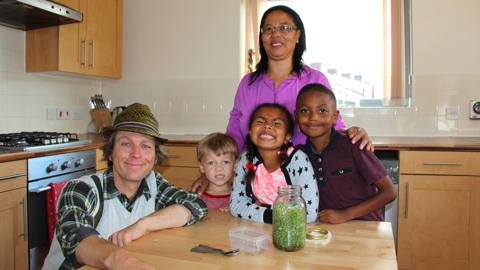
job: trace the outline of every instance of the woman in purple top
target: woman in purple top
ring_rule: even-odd
[[[304,85],[312,83],[320,83],[331,88],[327,79],[322,73],[303,64],[302,56],[306,48],[305,31],[303,23],[298,14],[290,8],[285,6],[274,6],[266,11],[261,19],[259,39],[260,55],[260,60],[256,66],[256,71],[246,75],[239,84],[227,128],[227,133],[236,139],[239,150],[243,151],[245,147],[245,139],[248,132],[248,120],[253,109],[258,105],[264,103],[278,103],[284,106],[294,115],[296,98],[299,91]],[[361,148],[366,147],[373,151],[371,142],[363,128],[353,127],[346,131],[354,144],[362,138]],[[306,143],[306,138],[296,125],[292,143],[296,145]],[[345,126],[340,116],[335,126],[337,130],[344,130]]]
[[[306,47],[305,29],[302,20],[296,12],[288,7],[279,5],[268,9],[263,15],[260,26],[259,43],[261,59],[256,66],[256,71],[246,75],[239,84],[227,128],[227,134],[233,137],[237,143],[240,154],[245,148],[245,140],[249,130],[248,123],[250,115],[254,108],[263,103],[277,103],[284,106],[294,115],[296,98],[299,91],[304,85],[312,83],[320,83],[330,88],[327,78],[322,73],[303,64],[302,57]],[[360,146],[362,150],[365,146],[368,150],[373,151],[372,143],[364,129],[357,127],[351,127],[346,131],[354,144],[361,139]],[[203,176],[192,185],[192,191],[202,193],[209,184]],[[306,143],[306,138],[296,125],[292,141],[294,145]],[[346,128],[340,116],[334,128],[342,130]]]

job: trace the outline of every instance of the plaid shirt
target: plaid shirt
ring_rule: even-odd
[[[94,210],[98,203],[97,197],[94,192],[95,188],[80,180],[72,180],[64,188],[60,196],[58,203],[58,207],[56,228],[57,238],[59,242],[66,259],[62,265],[61,269],[74,269],[81,266],[77,261],[75,257],[75,252],[78,245],[84,238],[93,235],[99,235],[94,226]],[[160,174],[155,172],[158,193],[155,199],[155,209],[158,210],[174,204],[182,205],[190,210],[192,214],[192,219],[185,225],[190,225],[195,223],[207,215],[208,211],[206,206],[200,198],[195,194],[176,187],[171,184],[163,178]],[[118,199],[127,210],[131,211],[136,201],[140,196],[144,196],[147,200],[152,197],[145,179],[143,179],[139,188],[134,197],[130,200],[116,188],[114,184],[112,171],[109,170],[103,173],[102,182],[105,200]]]

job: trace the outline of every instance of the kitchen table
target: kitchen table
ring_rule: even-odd
[[[218,211],[210,211],[207,217],[196,225],[160,231],[149,234],[129,244],[126,248],[139,258],[153,265],[159,269],[193,270],[220,269],[333,269],[397,269],[397,264],[391,224],[387,222],[359,221],[352,221],[342,224],[335,225],[325,224],[308,224],[309,227],[318,225],[331,231],[333,235],[332,241],[325,246],[309,241],[302,250],[295,252],[286,252],[275,249],[270,239],[268,249],[258,254],[241,253],[234,257],[228,257],[216,254],[206,254],[189,252],[191,248],[199,244],[206,244],[226,250],[230,250],[229,230],[239,226],[251,226],[271,236],[272,224],[260,224],[233,217],[229,214]],[[95,268],[84,266],[82,270]]]

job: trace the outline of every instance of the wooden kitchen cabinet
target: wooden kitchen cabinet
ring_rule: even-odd
[[[106,170],[108,167],[107,161],[105,160],[104,159],[103,154],[103,150],[99,149],[96,149],[96,170],[97,172]]]
[[[160,165],[155,167],[155,171],[160,172],[165,179],[176,186],[184,189],[189,190],[192,184],[200,175],[200,173],[196,156],[196,145],[183,145],[179,146],[175,145],[168,145],[164,147],[169,157],[169,158]]]
[[[401,151],[400,156],[400,171],[398,237],[398,261],[399,269],[453,269],[480,270],[480,265],[480,152],[446,152],[424,151]]]
[[[9,269],[24,270],[28,269],[28,248],[26,220],[27,213],[26,204],[26,186],[27,182],[26,177],[26,160],[15,161],[0,163],[0,236],[2,240],[0,242],[0,269]]]
[[[26,68],[28,72],[60,71],[95,76],[121,79],[122,56],[123,0],[57,0],[56,2],[78,10],[83,14],[83,22],[26,31]]]

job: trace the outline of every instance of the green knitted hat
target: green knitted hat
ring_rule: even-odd
[[[107,138],[111,136],[113,132],[118,131],[126,131],[135,132],[151,136],[163,142],[168,141],[165,139],[160,137],[159,126],[158,121],[157,121],[147,105],[142,104],[138,103],[133,103],[125,108],[118,116],[114,119],[113,126],[104,128],[103,135]]]

